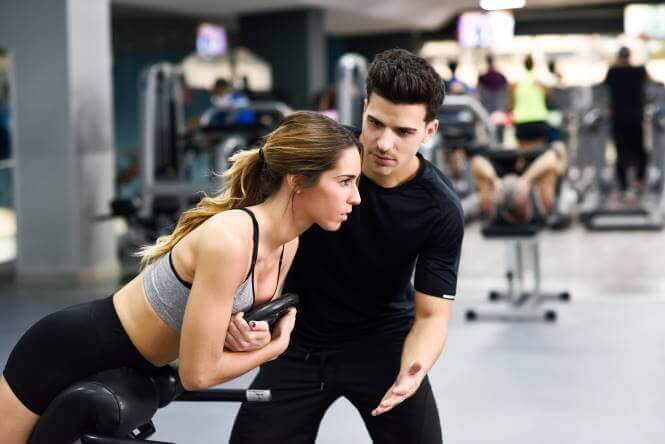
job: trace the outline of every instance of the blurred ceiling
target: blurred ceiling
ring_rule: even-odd
[[[428,0],[202,0],[112,0],[115,5],[130,6],[202,17],[209,16],[213,18],[227,17],[232,18],[242,14],[246,14],[308,8],[319,8],[325,11],[325,30],[331,34],[354,34],[416,30],[426,31],[440,28],[461,11],[479,8],[477,0],[458,0],[454,1]],[[625,0],[527,0],[527,6],[519,12],[526,12],[530,9],[549,9],[561,11],[574,6],[606,5],[610,3],[625,3]]]

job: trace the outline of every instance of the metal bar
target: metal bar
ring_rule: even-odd
[[[541,291],[541,279],[540,258],[539,245],[537,241],[534,241],[532,246],[534,269],[534,294],[537,299],[540,295]]]
[[[271,401],[272,395],[271,390],[257,390],[235,389],[211,389],[202,391],[184,391],[175,401],[217,402],[267,402]]]
[[[498,144],[497,131],[495,126],[486,110],[478,100],[471,96],[457,95],[446,95],[443,105],[441,109],[445,109],[448,106],[453,106],[466,107],[471,110],[478,118],[481,121],[487,132],[492,146]]]
[[[517,262],[517,266],[518,290],[518,294],[521,295],[524,291],[524,272],[523,249],[523,244],[521,240],[516,243],[516,250],[517,256],[516,258]]]

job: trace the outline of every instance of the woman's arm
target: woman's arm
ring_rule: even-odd
[[[264,347],[271,341],[271,333],[267,322],[263,321],[254,322],[253,325],[249,325],[244,318],[244,313],[237,313],[231,317],[225,341],[225,348],[230,351],[242,352],[253,351]],[[285,245],[284,254],[284,258],[276,293],[278,298],[281,294],[285,279],[289,271],[298,247],[299,238],[296,238]]]
[[[236,291],[246,276],[251,253],[249,240],[241,234],[246,228],[224,218],[219,220],[213,220],[201,227],[200,239],[197,254],[194,280],[185,312],[180,342],[179,369],[182,385],[189,390],[204,389],[232,379],[278,356],[287,348],[290,331],[287,318],[285,325],[266,347],[252,352],[236,353],[224,351],[224,344]]]

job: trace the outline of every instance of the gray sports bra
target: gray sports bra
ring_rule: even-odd
[[[144,276],[144,288],[148,301],[156,313],[170,328],[179,333],[181,329],[186,306],[191,288],[191,284],[180,278],[174,268],[170,251],[145,268]],[[249,209],[241,208],[251,217],[253,224],[253,249],[251,266],[245,279],[236,291],[232,309],[232,313],[245,312],[252,308],[255,302],[254,271],[258,253],[259,229],[255,215]],[[279,284],[279,279],[284,251],[283,245],[278,268],[277,287]]]

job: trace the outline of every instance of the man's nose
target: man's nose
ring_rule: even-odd
[[[389,151],[393,147],[394,141],[394,135],[389,128],[384,129],[377,142],[377,147],[380,151],[385,152]]]

